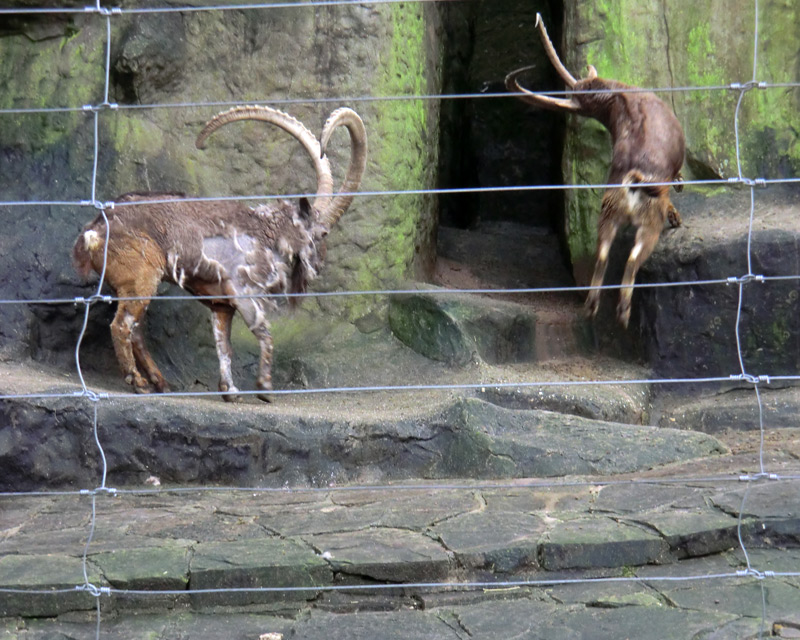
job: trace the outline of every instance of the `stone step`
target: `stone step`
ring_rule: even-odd
[[[200,611],[216,607],[266,607],[265,611],[293,611],[343,590],[357,601],[375,593],[402,603],[412,597],[433,606],[448,594],[450,605],[474,601],[476,588],[455,588],[458,583],[480,582],[477,593],[511,582],[569,582],[577,578],[639,576],[643,579],[686,573],[689,559],[698,559],[697,570],[714,553],[731,568],[739,563],[737,527],[745,489],[737,484],[660,483],[597,485],[590,482],[540,487],[533,483],[471,485],[454,481],[436,487],[420,483],[398,487],[309,490],[127,493],[4,498],[0,545],[0,588],[16,590],[0,597],[0,616],[42,617],[95,609],[94,595],[78,588],[85,583],[82,562],[94,502],[95,534],[87,549],[88,580],[96,587],[111,589],[100,601],[107,612],[164,611],[180,606]],[[791,483],[758,484],[749,489],[742,521],[742,538],[751,552],[782,548],[783,554],[766,556],[785,573],[800,570],[800,553],[784,549],[799,544],[800,498]],[[796,587],[781,582],[771,585],[770,607],[792,602],[796,612]],[[652,591],[652,604],[664,604],[671,599]],[[402,586],[399,590],[372,591],[377,585]],[[574,586],[558,590],[577,600]],[[619,597],[619,607],[633,595],[604,596]]]
[[[485,387],[404,393],[276,395],[273,403],[224,404],[219,398],[206,399],[133,395],[103,399],[96,403],[98,434],[108,466],[110,483],[139,485],[152,475],[164,482],[240,486],[323,486],[369,479],[380,482],[422,478],[503,478],[552,477],[580,474],[607,475],[632,472],[678,462],[723,454],[726,447],[712,435],[628,423],[642,422],[648,395],[641,385],[617,385],[598,391],[597,387],[530,386],[528,371],[494,369],[482,372]],[[60,378],[25,375],[19,366],[0,367],[0,386],[7,394],[16,390],[62,392],[66,397],[14,398],[0,402],[0,419],[16,427],[5,432],[0,455],[0,480],[10,491],[92,486],[102,469],[93,431],[95,403],[73,395],[79,387]]]
[[[428,357],[460,365],[477,357],[491,363],[530,361],[538,362],[594,352],[593,328],[583,312],[581,295],[575,292],[503,293],[502,290],[536,288],[540,289],[573,287],[574,281],[562,254],[558,239],[552,230],[506,222],[491,221],[469,230],[444,227],[439,229],[437,262],[434,283],[446,289],[492,289],[499,293],[482,295],[424,294],[390,299],[390,318],[394,331],[403,342]]]
[[[475,362],[494,364],[529,362],[533,363],[592,353],[594,342],[591,325],[576,305],[556,307],[549,305],[533,306],[486,295],[449,293],[444,289],[428,289],[419,293],[393,296],[389,302],[389,321],[393,334],[408,347],[428,358],[454,366],[462,367]]]

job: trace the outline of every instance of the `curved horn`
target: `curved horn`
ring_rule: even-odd
[[[321,222],[328,230],[334,225],[351,204],[354,198],[354,193],[359,187],[366,168],[367,154],[367,135],[363,122],[356,112],[346,107],[334,110],[323,126],[322,134],[320,140],[320,153],[324,156],[332,134],[338,127],[343,126],[347,127],[350,137],[351,145],[351,154],[346,176],[339,192],[322,212],[320,216]]]
[[[535,26],[539,29],[541,39],[547,56],[560,76],[569,88],[573,88],[577,82],[562,63],[559,58],[557,53],[549,37],[540,13],[537,13]]]
[[[328,160],[321,151],[319,143],[314,135],[297,119],[281,111],[264,106],[239,106],[219,114],[207,122],[205,126],[196,139],[196,148],[203,149],[207,138],[218,129],[228,123],[243,120],[258,120],[268,122],[277,126],[288,132],[298,140],[307,151],[314,165],[317,178],[317,196],[312,205],[318,210],[330,207],[333,188],[333,180],[330,165]]]
[[[514,71],[506,75],[505,84],[508,91],[519,94],[517,97],[526,102],[538,107],[556,111],[565,111],[579,113],[581,106],[573,99],[565,99],[536,94],[521,86],[518,81],[518,76],[533,67],[529,66]]]

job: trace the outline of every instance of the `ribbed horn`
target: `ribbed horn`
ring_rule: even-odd
[[[313,133],[309,130],[297,119],[281,111],[265,106],[238,106],[219,114],[207,122],[205,126],[196,139],[196,147],[202,149],[208,137],[221,127],[232,122],[244,120],[260,120],[276,125],[289,133],[297,139],[307,151],[315,168],[317,179],[317,195],[312,206],[319,211],[328,210],[331,205],[331,197],[333,189],[333,180],[330,165],[328,160],[321,151],[320,145]]]
[[[350,159],[345,179],[339,192],[332,200],[320,216],[321,223],[329,230],[335,224],[350,205],[354,198],[353,193],[358,190],[364,173],[366,169],[367,153],[367,135],[363,122],[356,112],[346,107],[335,110],[324,124],[320,141],[320,153],[324,156],[331,136],[338,127],[345,126],[350,134],[351,148]]]

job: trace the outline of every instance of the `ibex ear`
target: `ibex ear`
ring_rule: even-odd
[[[310,204],[308,199],[302,196],[299,200],[299,207],[301,216],[306,220],[310,219],[312,215],[312,207]]]
[[[586,79],[593,79],[597,78],[598,75],[596,69],[593,65],[589,65],[587,66],[588,72]]]

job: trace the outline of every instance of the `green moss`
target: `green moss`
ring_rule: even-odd
[[[421,100],[392,100],[381,103],[370,134],[372,159],[382,170],[379,189],[402,190],[418,190],[426,187],[426,161],[431,143],[427,139],[427,105]],[[353,288],[371,289],[402,280],[408,276],[414,254],[420,212],[428,206],[424,197],[417,195],[403,195],[370,201],[383,209],[374,249],[364,254],[358,265]],[[425,93],[426,71],[425,31],[422,5],[388,5],[392,28],[391,41],[381,61],[382,70],[375,91],[378,96],[419,95]],[[348,301],[350,317],[362,315],[372,303],[368,298],[353,298]]]
[[[577,185],[602,184],[606,182],[611,151],[610,136],[603,126],[593,120],[575,117],[571,122],[565,155],[575,159],[565,164],[570,173],[565,176],[565,182]],[[567,191],[565,198],[568,234],[568,244],[577,282],[588,282],[593,266],[595,249],[597,238],[597,226],[602,198],[602,190],[594,189],[576,189]]]
[[[40,108],[79,107],[100,101],[105,75],[104,45],[102,40],[93,43],[93,35],[82,32],[70,32],[62,38],[33,43],[23,36],[0,38],[0,59],[4,60],[0,73],[0,108]],[[79,111],[29,114],[21,114],[11,117],[12,125],[0,128],[0,144],[28,146],[33,152],[74,139],[76,129],[86,124],[86,115]]]
[[[131,154],[153,156],[159,153],[164,145],[164,138],[162,132],[154,123],[135,116],[127,112],[120,117],[115,117],[111,128],[112,142],[117,154]]]

